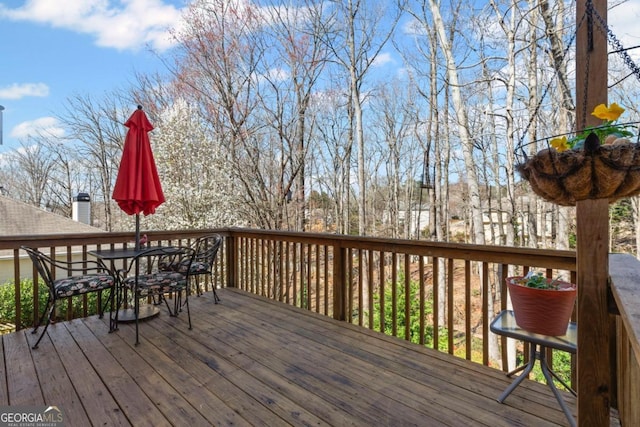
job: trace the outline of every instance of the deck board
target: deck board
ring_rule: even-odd
[[[7,387],[0,387],[0,405],[7,406],[8,402]],[[2,363],[0,366],[0,384],[7,384],[7,379],[6,364]],[[4,341],[0,339],[0,351],[4,356]]]
[[[525,380],[502,405],[495,400],[511,381],[502,372],[372,331],[232,289],[218,290],[222,303],[215,305],[210,294],[191,298],[193,329],[188,331],[185,313],[174,319],[163,310],[161,315],[140,323],[140,345],[134,346],[135,332],[133,323],[121,324],[118,331],[108,334],[108,319],[93,317],[51,325],[39,348],[33,351],[28,344],[37,338],[25,330],[2,336],[4,363],[0,368],[0,376],[7,378],[0,387],[0,399],[11,405],[55,405],[61,408],[68,426],[104,425],[275,426],[409,426],[548,426],[568,424],[554,397],[545,385]],[[575,399],[565,392],[567,403],[575,412]]]
[[[78,393],[92,384],[79,383],[78,389],[73,387],[74,380],[80,379],[79,375],[89,371],[89,367],[83,355],[76,352],[68,352],[56,353],[54,349],[69,346],[73,340],[69,334],[63,333],[53,335],[55,342],[50,341],[49,337],[44,337],[40,345],[40,349],[31,353],[37,374],[38,380],[41,386],[45,402],[70,401],[68,418],[79,422],[90,423],[85,408],[78,404],[83,400],[87,402],[86,409],[98,415],[103,408],[97,406],[98,400],[93,401],[85,396],[79,397]],[[94,387],[89,388],[89,393],[101,393],[109,397],[107,389],[101,383],[96,382]],[[37,339],[37,335],[28,334],[29,341],[32,345]],[[76,368],[81,364],[85,364],[81,370]],[[55,326],[64,332],[62,325]],[[81,363],[76,366],[75,361]]]
[[[30,347],[25,333],[8,334],[3,337],[5,365],[5,370],[7,374],[7,394],[10,405],[25,405],[29,404],[38,405],[44,405],[44,398],[43,398],[34,363],[28,356]]]
[[[422,414],[422,420],[430,416],[441,418],[443,409],[449,414],[447,421],[457,425],[479,424],[476,413],[472,410],[475,405],[479,412],[484,412],[487,404],[494,405],[497,394],[478,400],[478,388],[474,388],[474,384],[483,384],[488,370],[458,359],[452,361],[450,356],[424,349],[401,340],[374,333],[368,334],[370,339],[362,341],[363,328],[334,322],[320,315],[307,314],[300,322],[287,321],[293,314],[301,312],[293,308],[283,313],[271,311],[267,305],[258,305],[245,312],[249,319],[260,309],[261,315],[258,320],[252,322],[252,327],[269,330],[284,329],[285,333],[280,332],[275,334],[286,337],[279,345],[290,339],[289,334],[302,337],[305,346],[315,354],[322,354],[322,359],[340,370],[344,365],[349,367],[350,374],[345,382],[374,389],[387,396],[380,401],[399,400],[394,407],[389,407],[389,412],[408,414],[404,405],[409,405]],[[514,411],[513,421],[528,425],[542,425],[538,415],[529,418],[520,411]],[[512,425],[508,416],[512,412],[508,409],[503,411],[502,418],[490,417],[486,425]],[[495,383],[500,391],[506,387],[503,375],[491,369],[491,374],[497,374],[499,381]],[[329,385],[340,390],[342,382],[337,381]],[[551,395],[547,402],[551,405],[558,405]],[[425,353],[437,356],[429,359],[423,357]],[[337,375],[330,365],[326,370]],[[317,322],[308,322],[308,317],[313,317]],[[535,409],[547,412],[546,406]],[[444,356],[446,362],[440,361],[438,356]],[[406,357],[415,350],[415,357]],[[565,422],[562,415],[558,421]],[[425,406],[426,396],[429,404]],[[429,424],[438,422],[434,419]],[[238,311],[244,308],[235,307]],[[364,407],[365,412],[371,409]]]

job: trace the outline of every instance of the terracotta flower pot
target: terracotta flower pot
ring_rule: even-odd
[[[577,294],[576,285],[566,282],[559,282],[559,289],[539,289],[527,287],[518,283],[522,276],[514,276],[506,279],[517,325],[527,331],[544,335],[553,336],[565,335],[570,320]]]

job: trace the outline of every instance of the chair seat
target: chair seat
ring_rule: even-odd
[[[138,296],[143,297],[176,291],[180,291],[186,288],[186,277],[181,273],[170,271],[160,271],[149,274],[142,274],[137,277]],[[136,283],[136,276],[128,277],[123,281],[123,285],[132,290],[134,290]]]
[[[54,287],[57,297],[60,298],[68,297],[105,289],[109,289],[113,287],[115,283],[115,280],[113,276],[106,274],[87,274],[59,279],[54,281]]]
[[[198,261],[194,260],[189,269],[189,260],[188,260],[177,263],[159,263],[161,270],[175,271],[186,275],[188,269],[190,275],[207,274],[211,271],[211,265],[207,262]]]
[[[205,274],[209,274],[211,270],[211,265],[207,262],[202,262],[194,261],[191,266],[190,269],[190,275]]]
[[[210,272],[210,264],[205,262],[197,261],[193,261],[190,268],[182,262],[177,271],[178,271],[184,274],[188,272],[185,270],[189,269],[189,274],[192,275],[204,274]]]

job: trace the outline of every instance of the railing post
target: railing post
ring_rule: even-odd
[[[14,272],[15,306],[15,315],[14,324],[17,331],[21,329],[22,321],[21,322],[22,313],[21,298],[20,294],[21,290],[20,269],[20,249],[14,249],[13,254],[14,258]],[[34,307],[32,319],[32,324],[35,325],[37,321],[39,312],[38,289],[37,279],[34,275],[34,279],[32,284],[33,288],[33,301]]]
[[[238,271],[236,248],[235,240],[236,238],[234,234],[227,235],[224,243],[226,246],[226,253],[227,275],[227,280],[226,287],[232,288],[236,287],[236,279],[239,269]]]
[[[347,303],[346,298],[347,294],[345,286],[346,286],[346,253],[347,249],[342,247],[338,241],[333,246],[333,319],[345,321],[346,320],[346,311]]]

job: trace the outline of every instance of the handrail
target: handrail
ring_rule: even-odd
[[[556,250],[509,247],[505,252],[505,247],[497,246],[404,239],[393,239],[374,237],[367,237],[321,233],[308,233],[235,228],[226,229],[233,235],[251,238],[267,238],[277,241],[288,241],[298,243],[316,243],[330,245],[338,245],[345,248],[380,250],[403,252],[409,252],[425,256],[455,257],[459,259],[470,260],[481,260],[489,262],[502,262],[507,255],[512,264],[528,265],[533,267],[550,268],[562,270],[570,270],[575,268],[576,251],[564,250]]]
[[[629,254],[610,254],[609,259],[610,283],[611,293],[619,316],[616,316],[616,361],[617,397],[617,403],[620,419],[622,425],[640,425],[640,412],[638,391],[640,383],[640,261]]]
[[[628,254],[611,254],[609,267],[610,273],[612,294],[622,322],[625,328],[629,332],[630,344],[637,360],[640,360],[640,260]]]

